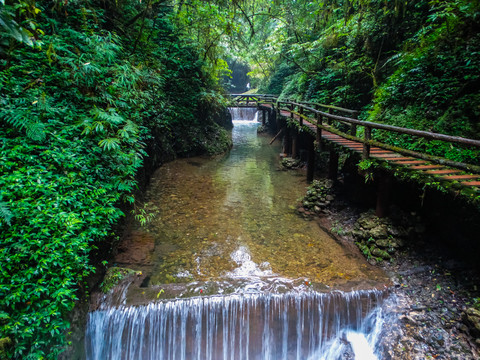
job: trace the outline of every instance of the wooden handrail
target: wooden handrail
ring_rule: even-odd
[[[297,103],[291,102],[283,102],[278,102],[296,106],[300,106],[313,113],[321,115],[331,119],[346,123],[369,127],[373,129],[379,129],[386,130],[402,134],[417,136],[425,138],[450,142],[471,146],[480,147],[480,140],[476,140],[472,139],[455,136],[446,135],[444,134],[406,128],[390,125],[364,121],[328,113]]]

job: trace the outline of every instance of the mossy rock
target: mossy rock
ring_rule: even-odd
[[[469,308],[465,311],[464,316],[464,321],[468,326],[470,330],[475,336],[480,337],[480,310],[473,308]]]
[[[297,159],[289,158],[291,157],[285,157],[287,158],[283,158],[281,161],[282,166],[287,169],[293,169],[297,168],[301,166],[301,162]]]
[[[381,258],[384,260],[389,260],[391,259],[391,255],[386,251],[382,250],[378,248],[374,248],[371,250],[371,254],[376,257]]]
[[[100,286],[102,292],[107,293],[113,289],[117,285],[118,285],[120,281],[131,275],[141,275],[141,271],[136,271],[131,269],[125,268],[116,267],[112,267],[108,269],[103,281]]]
[[[6,338],[0,338],[0,359],[6,359],[7,357],[7,352],[12,346],[12,342],[10,338],[8,337],[4,337]]]
[[[321,180],[314,180],[310,186],[309,186],[305,196],[302,201],[303,207],[307,210],[314,211],[318,213],[323,209],[329,206],[330,203],[334,200],[333,189],[333,181],[326,179]]]

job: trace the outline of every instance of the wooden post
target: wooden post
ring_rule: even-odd
[[[356,136],[357,129],[357,125],[355,124],[351,124],[350,134],[353,136]],[[358,119],[358,113],[354,113],[352,117],[354,119]]]
[[[299,122],[301,128],[303,125],[303,109],[304,111],[303,107],[300,107],[299,110],[300,115]]]
[[[376,211],[376,215],[380,218],[384,217],[388,215],[390,195],[392,184],[392,180],[391,176],[385,173],[380,173],[377,177],[378,181],[377,188],[377,196]]]
[[[291,152],[290,153],[291,144],[290,137],[291,129],[287,126],[286,126],[284,134],[283,148],[282,153],[286,154],[288,156]]]
[[[323,119],[323,118],[320,114],[316,114],[316,120],[317,124],[316,133],[316,141],[318,145],[320,150],[323,151],[323,142],[321,141],[322,133],[322,128],[319,127],[319,125],[322,125]]]
[[[266,122],[266,110],[264,109],[262,109],[262,126],[265,126]]]
[[[339,158],[338,154],[333,146],[331,146],[330,149],[329,165],[328,174],[328,178],[334,181],[337,181],[338,171],[338,162]]]
[[[279,125],[277,122],[277,114],[275,109],[271,109],[273,110],[269,110],[268,118],[269,126],[273,131],[277,131],[279,126]]]
[[[296,129],[292,129],[292,153],[291,157],[294,159],[297,158],[298,146],[298,133]]]
[[[315,154],[314,141],[312,137],[308,136],[307,143],[308,150],[307,165],[307,182],[310,183],[312,182],[314,178],[315,168]]]
[[[365,132],[364,137],[365,143],[363,144],[363,148],[362,159],[368,159],[370,154],[370,146],[367,142],[371,140],[371,129],[369,126],[365,126]]]

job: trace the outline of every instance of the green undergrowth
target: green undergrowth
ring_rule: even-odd
[[[120,209],[136,202],[132,194],[137,187],[136,175],[148,153],[157,165],[165,158],[205,153],[212,154],[224,151],[229,147],[229,133],[221,127],[226,101],[218,92],[196,49],[183,40],[169,19],[171,8],[162,2],[144,4],[136,1],[113,2],[93,1],[47,1],[34,3],[6,1],[0,3],[0,19],[14,30],[0,33],[0,260],[0,339],[9,338],[12,344],[3,350],[2,358],[27,359],[55,359],[66,345],[65,334],[69,329],[68,315],[78,300],[78,288],[85,288],[85,279],[96,270],[89,260],[97,245],[114,236],[116,223],[125,215]],[[17,35],[27,33],[29,42]]]

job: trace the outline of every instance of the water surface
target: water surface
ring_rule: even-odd
[[[147,278],[142,286],[157,286],[174,283],[217,282],[210,291],[219,293],[224,289],[255,288],[288,287],[292,284],[311,284],[327,287],[355,286],[360,282],[385,281],[383,275],[373,268],[357,253],[349,252],[323,231],[315,221],[306,221],[295,214],[294,206],[304,194],[307,186],[305,171],[282,171],[279,164],[279,144],[269,145],[270,136],[257,135],[258,122],[254,121],[235,121],[232,135],[234,146],[227,155],[214,159],[202,157],[176,160],[161,167],[154,175],[146,195],[147,208],[158,210],[158,216],[144,228],[138,227],[126,235],[129,246],[136,243],[142,251],[142,243],[146,242],[145,251],[148,261],[135,261],[135,256],[120,255],[117,259],[118,264],[142,270]]]

